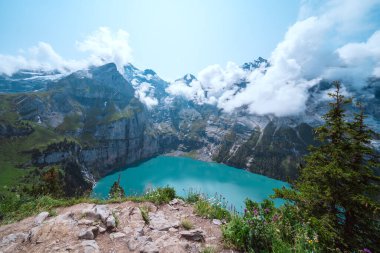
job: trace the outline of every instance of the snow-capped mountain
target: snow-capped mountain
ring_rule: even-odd
[[[0,77],[0,93],[21,93],[10,97],[6,94],[0,95],[2,100],[8,103],[1,111],[8,107],[15,108],[16,118],[35,122],[41,126],[51,128],[59,134],[76,139],[82,146],[75,151],[75,157],[85,166],[94,168],[101,176],[112,168],[169,152],[185,152],[200,159],[213,160],[273,177],[283,179],[287,177],[295,178],[297,173],[296,167],[303,155],[307,153],[307,145],[314,144],[313,135],[313,128],[322,122],[321,116],[327,111],[327,93],[332,88],[330,82],[322,81],[308,90],[309,94],[304,112],[296,115],[283,116],[251,114],[243,105],[236,110],[227,111],[219,105],[225,93],[232,97],[246,87],[250,74],[257,69],[264,72],[270,64],[263,57],[241,66],[230,66],[237,75],[230,75],[222,72],[221,78],[212,81],[218,85],[210,86],[204,76],[188,74],[172,82],[168,82],[159,77],[152,69],[141,70],[129,63],[121,74],[113,63],[65,74],[54,72],[32,72],[24,71],[13,75]],[[360,91],[347,89],[347,93],[359,97],[363,96],[370,126],[378,132],[380,119],[380,95],[379,80],[371,80],[366,88]],[[4,129],[9,129],[1,134],[7,136],[21,131],[12,130],[12,126],[18,122],[5,122]],[[35,161],[45,163],[60,162],[61,158],[47,159],[51,150]],[[380,141],[374,139],[374,145]]]

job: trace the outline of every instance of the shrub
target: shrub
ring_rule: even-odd
[[[216,253],[216,250],[212,247],[207,247],[202,250],[201,249],[201,253]]]
[[[193,228],[193,225],[191,221],[187,219],[183,219],[181,222],[181,226],[186,230],[189,230]]]
[[[221,219],[229,220],[231,216],[231,214],[221,202],[213,202],[203,197],[202,197],[195,203],[194,208],[195,212],[197,215],[211,219],[218,219],[223,220]]]
[[[174,188],[167,186],[165,187],[159,188],[151,190],[150,190],[145,194],[144,199],[145,199],[159,205],[161,204],[168,203],[177,196],[176,195]]]
[[[186,196],[185,201],[192,204],[195,203],[201,199],[202,195],[198,192],[196,192],[191,189],[187,192],[187,198]]]
[[[250,200],[246,200],[246,208],[242,216],[234,215],[229,223],[225,225],[222,229],[224,240],[227,245],[246,252],[315,252],[320,252],[320,247],[317,235],[308,223],[302,222],[299,218],[299,213],[296,207],[288,204],[283,206],[279,209],[274,207],[274,202],[265,199],[262,203],[257,203]]]

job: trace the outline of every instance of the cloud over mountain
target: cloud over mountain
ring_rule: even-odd
[[[362,1],[348,0],[344,1],[330,0],[321,5],[315,1],[304,1],[300,13],[300,20],[293,24],[286,33],[284,38],[273,51],[270,58],[270,66],[264,70],[260,67],[250,72],[246,72],[232,62],[224,69],[217,65],[208,66],[198,74],[199,84],[190,84],[186,87],[182,84],[174,83],[168,88],[169,93],[191,97],[201,94],[197,99],[208,103],[217,104],[220,109],[230,112],[245,105],[250,113],[263,114],[271,114],[282,116],[303,113],[308,96],[308,89],[323,79],[331,80],[340,79],[348,86],[359,88],[364,86],[368,77],[373,76],[380,77],[380,25],[379,18],[373,13],[380,13],[380,0],[366,0]],[[235,84],[242,80],[246,82],[246,88],[238,88]],[[196,91],[200,87],[209,94],[205,100],[202,92]],[[362,41],[362,34],[369,34],[368,38]]]
[[[91,65],[100,65],[110,62],[114,62],[117,66],[119,71],[123,71],[122,67],[130,61],[132,52],[128,42],[129,34],[123,30],[119,30],[114,34],[108,27],[100,27],[100,28],[87,37],[82,41],[76,42],[76,48],[80,51],[89,53],[89,56],[83,59],[75,59],[68,60],[63,58],[55,51],[51,45],[45,42],[39,42],[37,45],[26,50],[20,50],[20,54],[16,56],[0,54],[0,73],[4,73],[10,75],[21,69],[36,70],[58,70],[62,72],[74,71],[80,69],[85,68]]]

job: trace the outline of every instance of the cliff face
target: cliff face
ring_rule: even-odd
[[[4,157],[8,148],[14,149],[17,154],[27,155],[33,150],[32,166],[40,167],[63,164],[74,162],[81,171],[82,179],[92,182],[115,169],[164,153],[176,151],[186,152],[196,158],[208,161],[212,160],[283,180],[297,177],[297,167],[303,155],[307,153],[307,146],[316,144],[313,139],[313,128],[321,123],[321,115],[327,110],[325,102],[320,102],[326,91],[332,87],[327,83],[321,83],[310,90],[310,96],[304,114],[290,117],[276,117],[272,115],[250,115],[243,109],[233,113],[225,113],[212,104],[201,104],[188,98],[170,95],[167,91],[168,83],[162,79],[152,70],[141,71],[131,65],[126,66],[124,76],[119,73],[113,63],[80,71],[48,81],[43,82],[44,89],[37,92],[19,93],[25,80],[18,76],[7,79],[7,90],[11,81],[13,86],[18,83],[20,87],[11,94],[0,95],[0,138],[10,143],[13,137],[29,144],[18,147],[1,144],[0,151],[5,150]],[[375,95],[365,108],[369,114],[374,129],[378,128],[378,95],[377,88],[378,80],[374,80],[368,89],[369,94],[375,90]],[[182,80],[187,84],[196,77],[187,74]],[[248,71],[257,65],[244,65]],[[20,166],[29,167],[28,163],[24,161]],[[244,83],[236,84],[240,88],[244,87]],[[25,91],[31,87],[25,86]]]

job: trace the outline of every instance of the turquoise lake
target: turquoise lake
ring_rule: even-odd
[[[140,194],[144,193],[148,189],[168,185],[175,188],[177,195],[182,196],[186,196],[189,190],[206,194],[209,198],[222,195],[226,200],[229,206],[233,205],[237,211],[241,211],[244,207],[244,199],[249,198],[255,201],[260,201],[267,197],[273,193],[273,188],[278,188],[289,185],[287,183],[249,172],[222,164],[201,161],[183,157],[160,156],[134,166],[130,166],[116,173],[106,176],[98,181],[93,190],[92,195],[99,198],[106,198],[113,183],[118,180],[120,174],[120,183],[127,195]],[[282,204],[281,200],[275,200],[276,205]]]

